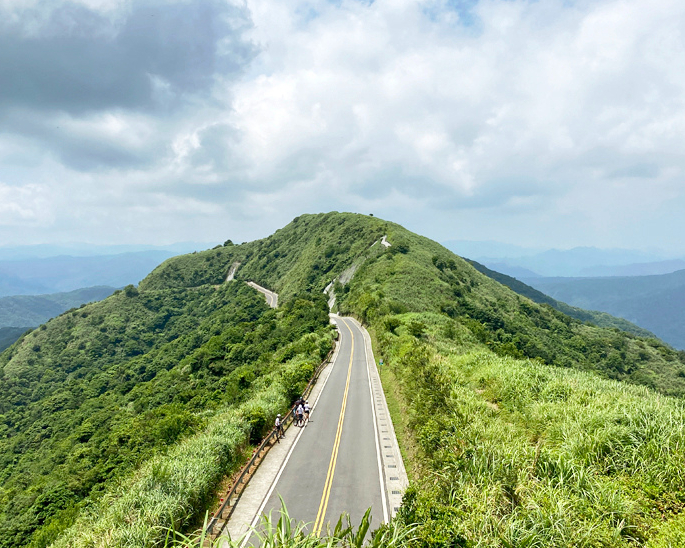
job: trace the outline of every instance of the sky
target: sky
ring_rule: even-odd
[[[587,246],[661,250],[685,254],[685,52],[685,3],[680,0],[310,0],[0,0],[0,245],[77,242],[104,244],[164,244],[180,241],[245,241],[266,236],[301,214],[336,210],[372,213],[437,240],[490,240],[543,249]]]

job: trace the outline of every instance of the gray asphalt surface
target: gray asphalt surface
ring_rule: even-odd
[[[249,281],[247,284],[264,294],[268,305],[272,308],[277,308],[278,304],[278,294],[267,289],[255,283],[256,282]]]
[[[292,518],[308,523],[308,531],[319,530],[326,531],[326,524],[330,521],[333,528],[342,512],[348,513],[354,526],[358,526],[367,508],[372,507],[372,529],[376,528],[384,519],[382,488],[379,467],[378,442],[375,431],[364,341],[360,330],[349,320],[337,318],[341,337],[338,357],[319,399],[311,415],[311,420],[303,429],[270,494],[263,512],[273,511],[273,516],[277,519],[282,497]],[[302,428],[291,426],[286,436],[298,436]]]

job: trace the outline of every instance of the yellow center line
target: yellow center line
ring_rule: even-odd
[[[313,530],[314,534],[318,536],[322,528],[327,508],[337,460],[345,414],[350,382],[354,351],[354,336],[352,331],[344,320],[342,322],[351,334],[351,350],[346,383],[339,420],[331,457],[329,464],[326,480],[320,504]]]

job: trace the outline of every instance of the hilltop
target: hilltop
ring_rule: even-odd
[[[512,291],[437,243],[380,218],[346,213],[303,215],[269,237],[240,245],[231,244],[166,260],[135,287],[129,286],[103,301],[61,315],[23,338],[0,356],[0,479],[0,546],[89,547],[89,538],[108,538],[110,546],[152,546],[163,524],[192,527],[220,480],[243,461],[243,452],[258,439],[275,411],[284,409],[331,344],[326,298],[341,313],[355,315],[370,328],[377,354],[387,360],[381,374],[413,480],[399,522],[419,524],[420,545],[470,545],[476,538],[484,546],[520,545],[527,538],[538,545],[566,547],[580,527],[588,545],[620,546],[632,539],[664,538],[684,503],[680,478],[685,370],[683,355],[656,339],[584,322]],[[270,311],[260,295],[243,283],[249,279],[278,292],[281,307]],[[237,281],[225,283],[230,271]]]
[[[474,345],[484,344],[500,355],[538,359],[546,364],[592,370],[604,376],[646,385],[672,395],[685,395],[684,357],[634,325],[632,330],[644,337],[615,329],[616,325],[628,326],[616,318],[610,328],[587,323],[607,320],[588,314],[580,320],[518,294],[477,270],[474,266],[437,243],[413,233],[396,224],[363,215],[332,213],[317,215],[303,215],[268,238],[239,246],[230,245],[167,260],[140,283],[142,290],[172,285],[182,287],[222,283],[232,264],[240,263],[235,278],[254,281],[288,297],[303,291],[318,294],[348,269],[354,269],[353,282],[336,288],[338,310],[355,314],[366,321],[397,312],[434,313],[460,321]],[[384,234],[392,245],[386,249],[379,243]]]

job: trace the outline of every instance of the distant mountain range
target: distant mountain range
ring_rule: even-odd
[[[460,255],[476,261],[495,271],[520,279],[538,277],[558,277],[637,276],[666,274],[685,268],[685,258],[669,256],[659,251],[650,252],[621,249],[602,249],[591,247],[581,247],[565,250],[543,250],[521,247],[493,242],[480,242],[452,240],[443,243],[451,250]]]
[[[677,348],[685,350],[685,269],[668,274],[645,276],[602,277],[586,278],[551,278],[531,277],[522,281],[549,296],[575,307],[593,310],[599,310],[625,319],[653,332],[662,339]]]
[[[539,304],[546,304],[574,318],[584,322],[590,322],[601,327],[613,327],[643,337],[655,337],[654,333],[622,318],[613,316],[605,312],[575,307],[555,299],[531,286],[513,277],[494,271],[475,261],[467,259],[477,270],[511,289],[521,295],[525,296]]]
[[[44,323],[67,310],[89,302],[102,300],[114,292],[115,288],[137,283],[153,269],[168,258],[212,246],[208,244],[188,242],[162,246],[125,245],[115,246],[105,246],[82,244],[0,247],[0,352],[8,347],[26,331]]]
[[[140,244],[136,245],[127,244],[117,245],[101,245],[81,243],[23,245],[15,246],[0,246],[0,261],[9,260],[19,260],[56,257],[61,256],[84,257],[110,255],[118,255],[126,253],[136,253],[146,251],[162,251],[176,255],[204,250],[216,246],[217,242],[212,243],[202,242],[181,242],[162,246]]]
[[[14,343],[22,334],[31,329],[30,327],[0,327],[0,352],[4,350]]]
[[[96,286],[68,292],[42,295],[30,295],[8,296],[0,298],[0,327],[12,327],[37,326],[69,309],[74,308],[86,303],[100,301],[113,293],[117,289],[109,286]]]
[[[136,284],[149,272],[165,260],[177,254],[166,250],[150,250],[109,255],[82,257],[68,256],[7,260],[0,261],[0,296],[29,295],[39,295],[71,291],[82,288],[105,285],[115,287],[120,287],[130,284]]]
[[[0,298],[0,352],[8,347],[22,334],[29,329],[36,327],[72,308],[75,308],[87,303],[99,301],[111,295],[117,288],[105,286],[97,286],[69,292],[43,295],[30,295],[8,296]]]

